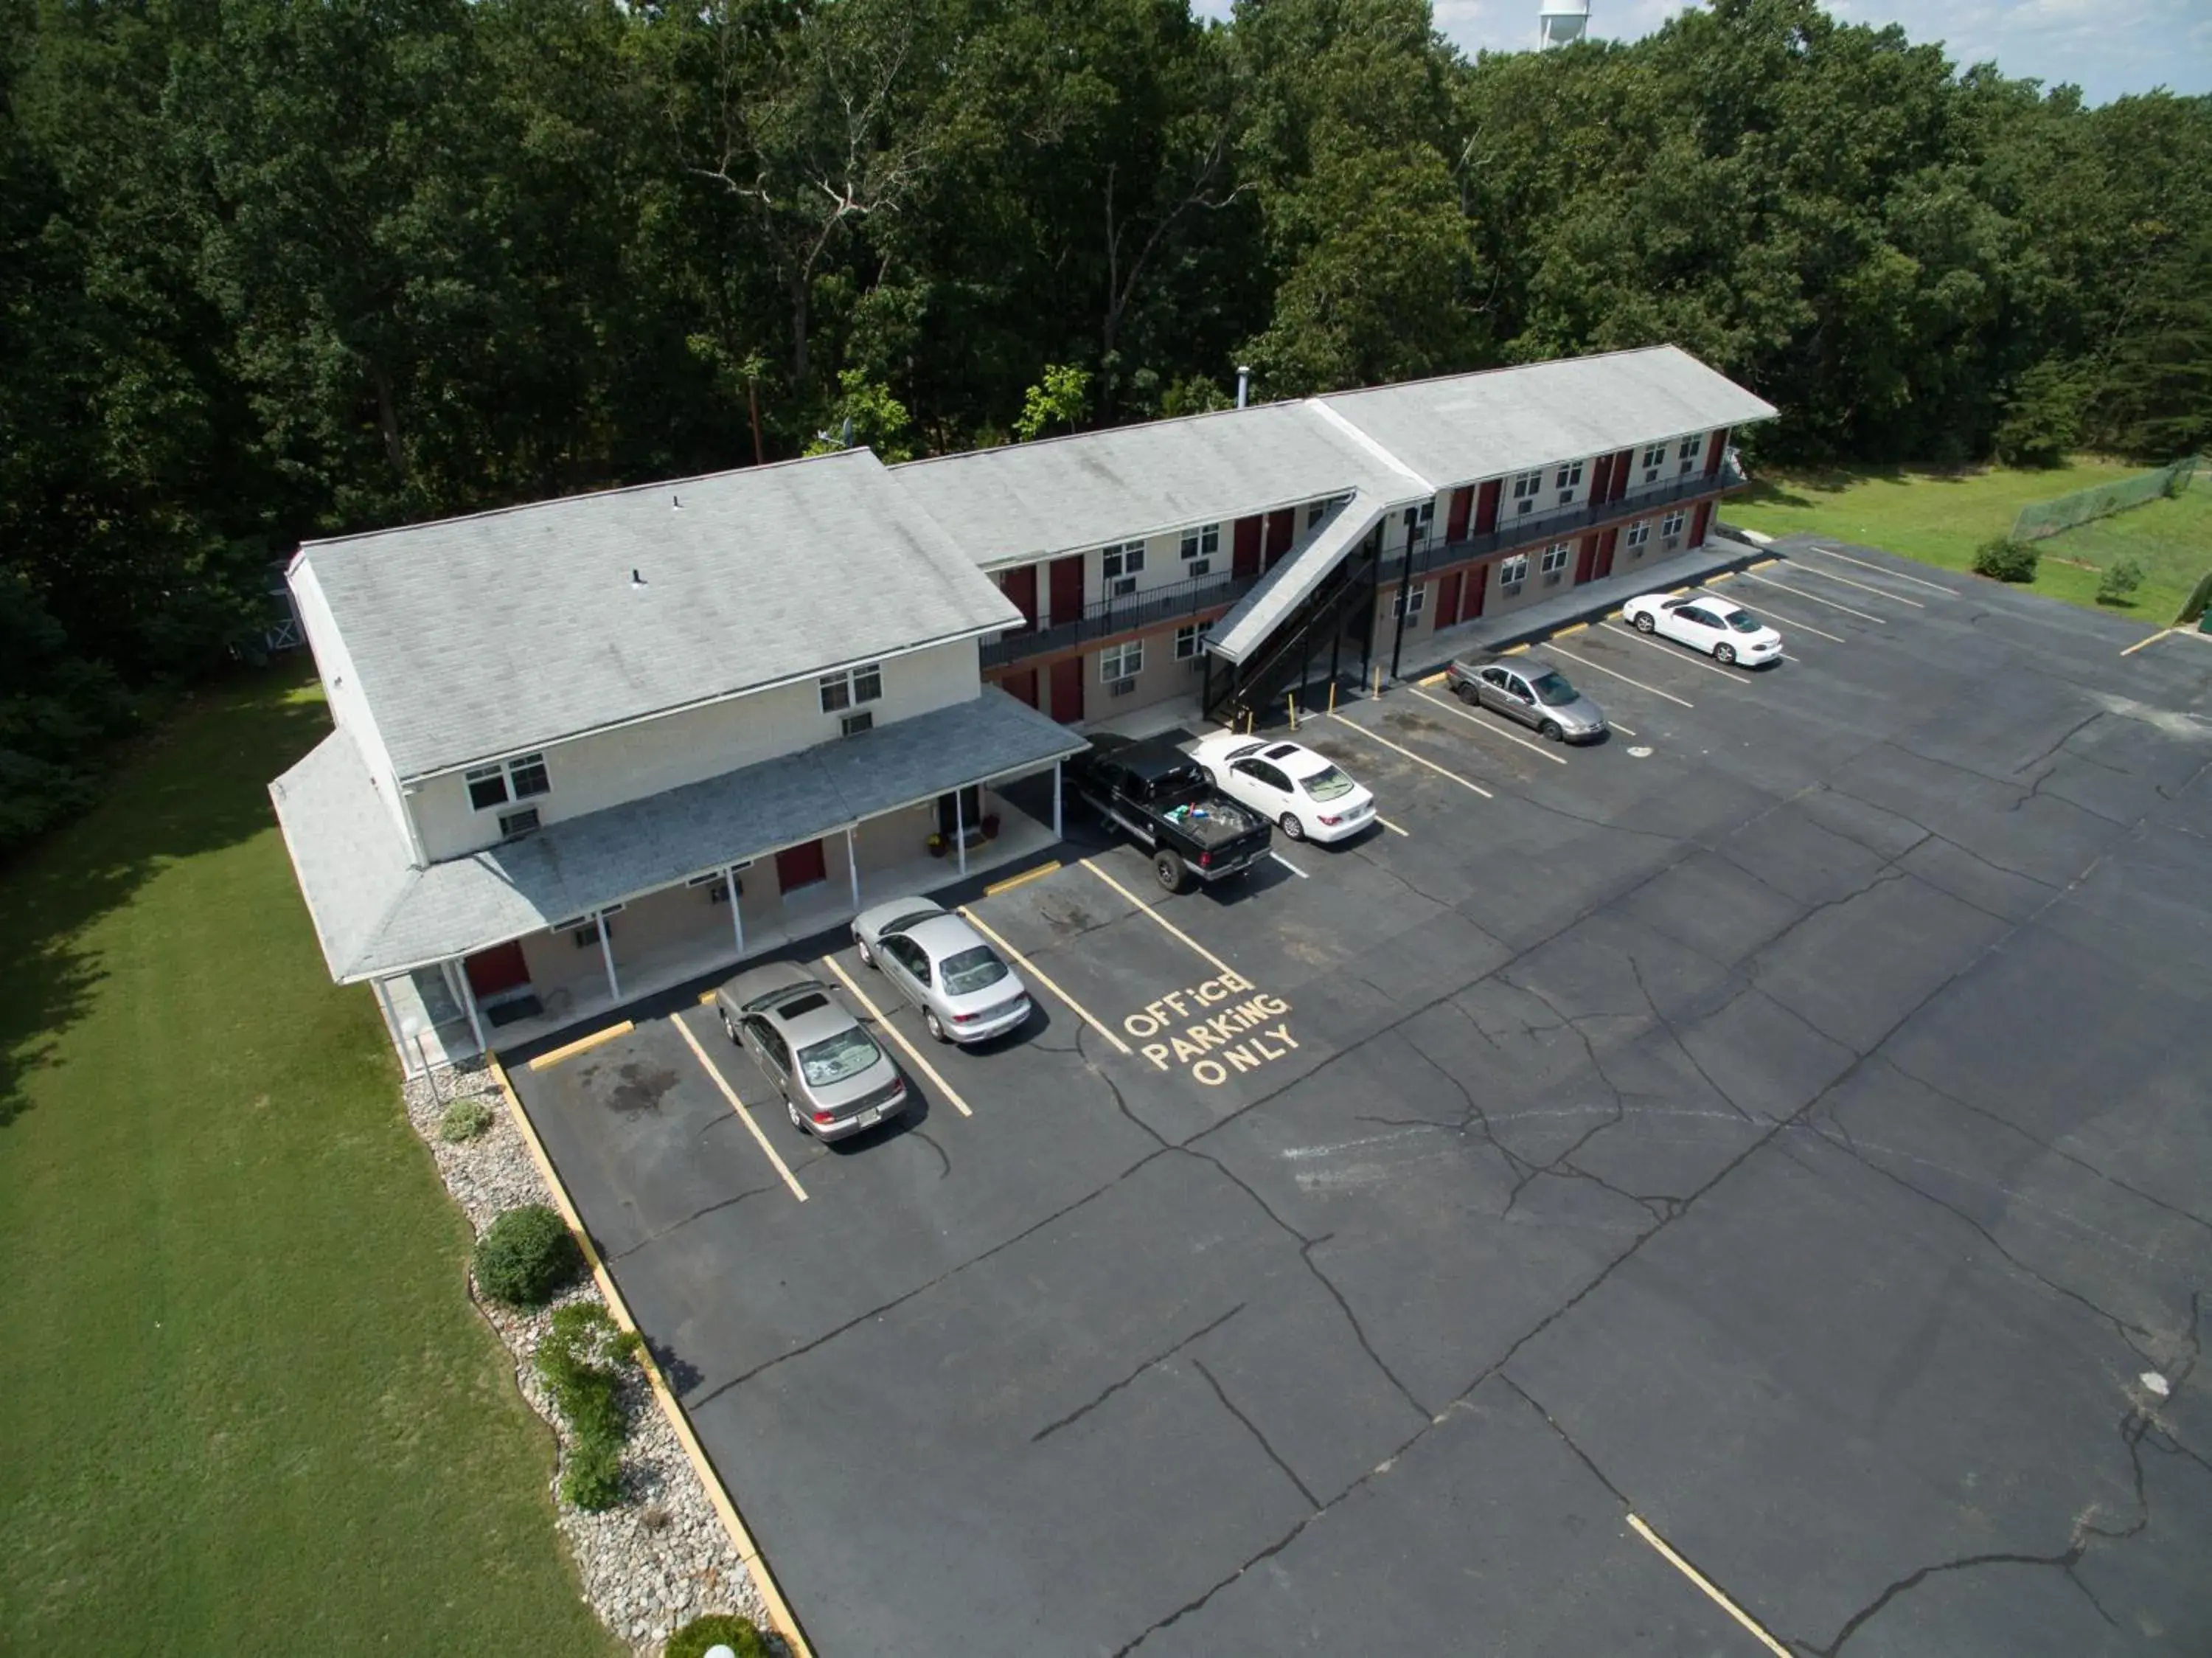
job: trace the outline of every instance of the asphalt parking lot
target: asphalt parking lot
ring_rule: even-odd
[[[1236,889],[1167,897],[1128,848],[1078,839],[1050,875],[965,902],[1030,978],[1041,1009],[1024,1030],[975,1053],[937,1046],[840,939],[817,948],[884,1010],[921,1101],[907,1119],[833,1149],[803,1137],[706,1007],[676,1000],[626,1035],[515,1079],[538,1133],[819,1653],[2094,1654],[2212,1649],[2212,1411],[2198,1361],[2212,1256],[2212,644],[2179,638],[2124,658],[2142,627],[1826,541],[1718,584],[1783,629],[1789,659],[1753,674],[1601,621],[1540,649],[1623,726],[1603,745],[1564,751],[1419,686],[1345,706],[1297,734],[1375,788],[1388,824],[1337,850],[1293,844]]]

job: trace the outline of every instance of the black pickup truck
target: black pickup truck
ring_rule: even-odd
[[[1205,771],[1191,757],[1162,741],[1141,741],[1103,733],[1091,739],[1090,750],[1070,762],[1069,778],[1077,796],[1151,853],[1159,884],[1170,892],[1182,891],[1191,876],[1208,883],[1241,872],[1268,854],[1272,827],[1256,814],[1214,789]]]

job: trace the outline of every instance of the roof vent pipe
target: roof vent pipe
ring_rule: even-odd
[[[1239,365],[1237,369],[1237,387],[1236,401],[1236,407],[1242,409],[1248,405],[1251,370],[1249,365]]]

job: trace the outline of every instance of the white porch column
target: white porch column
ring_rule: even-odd
[[[596,911],[593,917],[611,995],[615,1003],[619,1003],[621,997],[620,986],[611,951],[610,936],[604,911]]]
[[[1062,838],[1062,761],[1056,759],[1054,764],[1053,804],[1052,828],[1055,841]]]
[[[953,792],[956,804],[956,837],[958,873],[964,879],[967,873],[964,812],[962,789],[956,788]]]
[[[738,867],[734,865],[725,866],[723,874],[727,901],[732,914],[734,943],[738,955],[742,958],[745,950],[741,911]]]
[[[856,915],[860,908],[860,884],[858,872],[856,844],[854,828],[848,826],[844,832],[848,856],[851,898]]]
[[[385,979],[377,978],[371,981],[395,1050],[402,1060],[404,1077],[411,1078],[422,1074],[423,1069],[419,1054],[410,1051],[412,1045],[406,1039]]]
[[[449,982],[464,1006],[480,1054],[489,1058],[489,1046],[472,986],[468,982],[464,961],[450,959],[442,965]]]

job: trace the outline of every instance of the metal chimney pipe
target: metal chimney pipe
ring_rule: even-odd
[[[1236,405],[1239,410],[1248,405],[1251,370],[1249,365],[1239,365],[1237,369],[1237,387]]]

